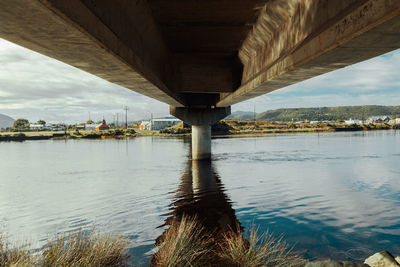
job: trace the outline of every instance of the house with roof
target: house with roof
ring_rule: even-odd
[[[102,123],[97,125],[95,129],[97,131],[105,130],[109,130],[110,129],[109,125],[107,125],[105,120],[103,118],[103,122]]]
[[[367,123],[382,123],[386,122],[386,123],[390,121],[391,119],[392,118],[386,115],[383,116],[374,116],[370,117],[367,121]]]

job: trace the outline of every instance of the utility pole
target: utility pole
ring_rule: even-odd
[[[117,114],[117,129],[119,125],[119,114],[117,112],[116,116]]]
[[[153,114],[151,111],[151,115],[150,126],[150,130],[153,130]]]
[[[256,115],[255,108],[255,104],[253,107],[253,120],[255,123],[256,119]]]
[[[125,106],[125,112],[126,126],[125,124],[126,128],[125,126],[126,130],[128,127],[128,123],[127,116],[128,108],[129,107]]]

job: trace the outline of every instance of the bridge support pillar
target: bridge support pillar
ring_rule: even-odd
[[[174,107],[170,106],[170,114],[180,119],[186,123],[192,126],[192,160],[211,160],[211,125],[215,124],[215,123],[229,115],[231,110],[230,107],[216,108],[192,108]]]
[[[192,156],[193,160],[211,159],[211,125],[207,124],[202,124],[204,125],[192,125]]]

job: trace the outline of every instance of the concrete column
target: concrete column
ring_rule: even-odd
[[[211,158],[211,125],[205,124],[201,125],[193,125],[192,128],[192,159],[195,160],[206,160]]]
[[[170,114],[180,119],[186,123],[192,126],[192,160],[207,160],[211,159],[211,125],[215,123],[224,118],[230,114],[230,107],[222,108],[201,108],[190,108],[170,107]]]

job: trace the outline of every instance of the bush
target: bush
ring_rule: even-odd
[[[19,134],[14,134],[13,137],[22,138],[27,136],[23,133],[17,133]]]
[[[179,267],[194,266],[219,266],[273,267],[305,266],[306,261],[297,256],[291,254],[291,250],[288,245],[284,242],[282,237],[275,237],[271,234],[267,233],[260,235],[257,230],[251,230],[250,235],[248,240],[242,236],[241,227],[237,226],[238,231],[229,231],[223,235],[218,235],[203,228],[195,217],[191,218],[183,215],[181,222],[174,221],[165,233],[163,237],[164,239],[159,250],[153,257],[152,266],[163,267],[175,266]]]
[[[305,266],[306,261],[298,257],[291,254],[291,250],[285,241],[284,242],[282,237],[275,237],[268,232],[260,235],[256,229],[252,229],[248,240],[244,238],[240,232],[236,232],[225,234],[223,242],[219,244],[221,248],[218,256],[220,257],[225,266],[237,266],[268,267]]]
[[[36,258],[31,255],[27,249],[21,248],[16,248],[6,241],[3,235],[0,234],[0,266],[5,267],[13,266],[22,267],[34,266],[36,263]]]
[[[198,223],[195,218],[190,218],[184,215],[179,223],[175,221],[167,231],[164,237],[164,241],[158,252],[154,255],[153,266],[164,267],[180,267],[207,266],[202,264],[206,259],[205,257],[209,251],[210,239],[202,235],[203,229]]]
[[[0,266],[9,267],[29,267],[33,266],[44,267],[53,267],[57,266],[74,267],[99,267],[106,266],[110,267],[117,266],[128,266],[127,263],[128,256],[126,248],[127,243],[120,237],[116,237],[110,234],[101,234],[97,233],[92,230],[87,236],[81,231],[57,238],[53,241],[50,241],[44,250],[37,255],[33,255],[26,249],[13,247],[0,236]]]

